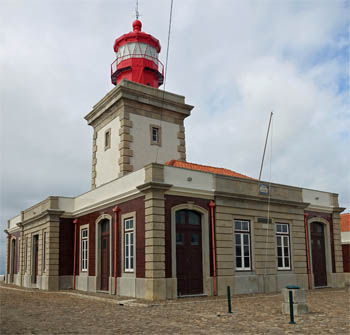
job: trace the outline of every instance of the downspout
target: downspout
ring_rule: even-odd
[[[74,291],[76,287],[76,253],[77,245],[76,247],[77,242],[76,241],[77,237],[78,219],[75,219],[73,222],[75,226],[74,231],[74,247],[73,270],[73,287]]]
[[[304,214],[304,223],[305,235],[306,253],[307,266],[308,284],[308,288],[310,291],[311,287],[311,282],[310,263],[310,259],[309,242],[308,229],[307,220],[308,214]]]
[[[210,210],[211,214],[211,223],[212,243],[212,250],[213,270],[213,295],[216,296],[217,294],[217,287],[216,268],[216,256],[215,237],[215,231],[214,227],[215,223],[214,218],[214,214],[215,202],[211,200],[209,203]]]
[[[120,210],[121,209],[117,206],[116,205],[113,209],[114,215],[114,249],[113,247],[114,251],[114,295],[118,294],[117,293],[117,236],[118,218],[118,214]]]

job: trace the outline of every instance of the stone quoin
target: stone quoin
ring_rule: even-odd
[[[8,221],[6,282],[20,286],[48,290],[72,289],[155,300],[197,295],[225,295],[228,284],[234,294],[279,291],[287,285],[297,285],[305,289],[320,287],[344,287],[343,261],[340,230],[340,214],[344,209],[339,207],[337,194],[279,184],[263,182],[227,169],[195,164],[187,162],[184,120],[190,116],[193,106],[186,104],[183,96],[158,89],[164,80],[163,66],[158,58],[161,48],[158,39],[143,32],[141,22],[137,19],[133,24],[133,31],[116,39],[114,46],[116,58],[111,67],[111,80],[115,87],[92,108],[85,118],[93,130],[91,190],[76,197],[51,196],[27,209]]]

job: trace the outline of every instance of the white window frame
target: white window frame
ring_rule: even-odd
[[[133,273],[135,269],[135,259],[136,261],[135,252],[135,241],[136,237],[135,230],[135,223],[136,225],[135,219],[132,215],[131,217],[127,217],[123,219],[123,228],[124,234],[123,238],[124,254],[124,272],[131,273]],[[130,223],[132,223],[132,228],[130,228]]]
[[[251,224],[249,220],[238,219],[234,219],[234,239],[235,261],[235,265],[236,271],[251,271],[252,269],[252,265],[251,244]],[[245,266],[244,259],[245,258],[244,251],[244,236],[248,236],[248,240],[249,260],[249,267]],[[242,255],[238,256],[237,257],[236,250],[236,236],[240,236],[241,254]],[[241,265],[239,268],[237,265],[237,258],[241,258]],[[240,224],[241,227],[238,229],[236,229],[236,223]],[[247,228],[242,226],[245,226],[247,223]]]
[[[111,128],[109,128],[105,131],[104,136],[104,149],[105,151],[109,149],[110,147],[111,149]]]
[[[150,126],[150,144],[152,145],[156,145],[161,146],[161,129],[160,125],[156,125],[152,124]],[[155,129],[156,131],[156,137],[154,140],[153,134],[153,130]]]
[[[80,227],[80,271],[83,273],[88,273],[89,261],[89,226],[88,224]],[[83,236],[84,232],[87,232],[87,236]],[[86,246],[86,247],[83,251],[84,246]]]
[[[290,233],[289,224],[287,223],[276,223],[276,248],[277,266],[278,270],[291,270],[291,256],[290,237]],[[279,266],[278,259],[281,258],[282,260],[282,266]],[[287,247],[288,249],[288,254],[286,257],[284,248]],[[281,256],[278,255],[278,248],[281,248]],[[288,259],[289,265],[290,266],[286,266],[286,258]],[[282,245],[278,246],[279,243],[278,243],[279,239],[281,244]],[[287,241],[287,243],[284,242]]]

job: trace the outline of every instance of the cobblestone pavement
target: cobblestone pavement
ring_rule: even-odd
[[[350,334],[350,296],[349,290],[341,289],[322,289],[310,291],[307,295],[307,301],[310,313],[295,317],[296,325],[289,325],[289,315],[281,315],[282,298],[280,294],[258,294],[233,296],[232,301],[232,315],[227,315],[227,300],[223,297],[188,298],[163,302],[153,303],[127,298],[116,299],[110,296],[102,294],[87,294],[74,291],[47,292],[20,288],[3,284],[0,287],[0,311],[1,315],[0,334],[137,334]]]

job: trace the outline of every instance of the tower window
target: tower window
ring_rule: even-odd
[[[150,141],[151,145],[161,145],[161,130],[160,126],[155,125],[151,125],[150,128]]]
[[[111,129],[109,129],[105,131],[105,135],[104,144],[105,150],[109,149],[111,145]]]

